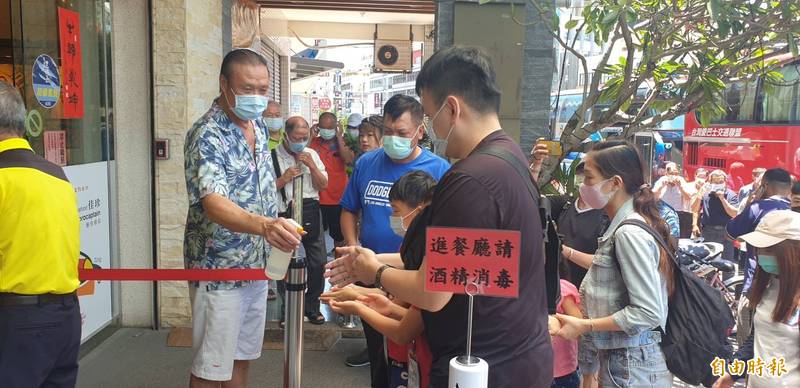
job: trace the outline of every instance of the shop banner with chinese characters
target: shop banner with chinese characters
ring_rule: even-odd
[[[80,223],[80,243],[81,258],[88,259],[95,268],[110,268],[110,230],[108,180],[108,161],[65,167],[64,172],[76,191]],[[82,340],[86,339],[107,325],[112,320],[112,308],[111,281],[90,281],[82,283],[78,291],[80,303],[82,322]]]
[[[81,51],[80,32],[80,13],[59,7],[58,12],[62,81],[62,101],[63,109],[62,117],[66,119],[78,119],[83,118],[84,112]]]
[[[517,298],[519,290],[519,263],[521,242],[520,231],[474,229],[439,227],[429,227],[426,234],[427,250],[426,282],[425,287],[426,291],[466,294],[466,285],[473,283],[477,284],[479,295]]]

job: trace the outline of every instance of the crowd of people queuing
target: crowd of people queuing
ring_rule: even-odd
[[[736,361],[780,359],[784,372],[778,382],[764,373],[749,373],[748,387],[800,386],[800,332],[797,325],[800,291],[800,187],[788,172],[779,168],[753,170],[753,181],[735,192],[725,171],[697,169],[689,181],[674,162],[666,165],[665,174],[652,185],[646,183],[644,162],[634,145],[618,139],[594,143],[575,170],[576,195],[538,196],[526,191],[527,179],[536,182],[549,149],[538,142],[528,156],[499,124],[500,93],[491,60],[478,48],[456,46],[437,51],[423,66],[416,79],[417,98],[397,94],[385,103],[382,116],[339,118],[327,111],[313,125],[301,116],[283,118],[280,104],[267,100],[270,77],[266,60],[252,50],[236,49],[224,56],[219,79],[220,95],[186,135],[185,168],[189,203],[184,248],[186,268],[262,268],[271,249],[300,250],[308,266],[305,317],[310,324],[324,324],[320,303],[327,303],[334,312],[360,316],[366,340],[366,350],[347,359],[348,366],[370,365],[371,387],[448,387],[449,359],[462,354],[466,340],[467,296],[424,291],[428,226],[521,231],[519,298],[477,297],[474,306],[472,352],[489,363],[489,387],[671,387],[674,379],[662,347],[677,270],[670,248],[658,242],[697,237],[724,245],[722,258],[736,263],[746,279],[738,306]],[[190,282],[193,323],[193,354],[190,387],[245,387],[249,361],[260,358],[269,289],[267,281]],[[5,176],[4,165],[28,161],[51,173],[55,192],[64,174],[27,154],[20,117],[0,122],[0,200],[21,189]],[[543,227],[538,211],[546,201],[561,237],[560,294],[554,315],[548,315]],[[0,378],[10,382],[30,359],[77,369],[74,327],[66,327],[72,340],[58,342],[62,360],[43,357],[54,349],[34,349],[19,362],[0,356]],[[302,230],[291,222],[293,179],[303,179]],[[0,282],[1,309],[8,309],[5,293],[26,293],[25,278],[14,284]],[[726,388],[748,373],[724,368],[714,386]],[[20,242],[0,236],[0,257],[14,258]],[[43,292],[72,293],[78,282],[64,278]],[[0,103],[21,105],[12,88],[0,88]],[[56,368],[37,376],[73,379],[72,369]],[[74,238],[61,244],[59,249],[76,257]],[[15,338],[8,325],[0,325],[0,338]],[[71,307],[74,298],[50,298]],[[277,294],[282,301],[286,287],[279,281]],[[326,293],[325,278],[334,286]],[[644,222],[647,230],[630,221]],[[326,246],[326,233],[334,246]]]

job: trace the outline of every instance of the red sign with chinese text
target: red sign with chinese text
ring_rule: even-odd
[[[466,286],[473,282],[477,284],[479,295],[517,298],[519,290],[519,264],[521,241],[520,231],[433,227],[428,227],[426,235],[426,280],[425,287],[426,291],[466,294]]]
[[[69,119],[78,119],[83,118],[84,112],[84,101],[82,75],[81,46],[80,39],[80,13],[59,7],[58,12],[60,47],[62,78],[62,85],[61,89],[62,95],[63,113],[62,117]]]

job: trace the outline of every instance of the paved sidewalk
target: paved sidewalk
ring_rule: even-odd
[[[80,360],[80,370],[77,388],[167,388],[188,386],[189,367],[191,362],[191,348],[166,347],[168,331],[156,331],[144,329],[120,329],[107,340]],[[344,365],[344,359],[349,355],[361,350],[364,345],[364,339],[342,339],[329,351],[306,351],[304,357],[303,387],[349,387],[353,388],[369,386],[369,367],[349,368]],[[283,351],[264,350],[260,359],[251,363],[250,372],[249,387],[282,387],[283,375]]]

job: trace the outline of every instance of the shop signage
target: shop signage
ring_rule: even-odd
[[[62,131],[46,131],[44,134],[44,149],[45,159],[59,166],[66,166],[67,162],[66,149],[66,131],[60,130]]]
[[[331,100],[330,99],[326,97],[327,98],[321,98],[319,101],[319,105],[320,109],[325,110],[330,110],[332,106]]]
[[[28,135],[32,138],[38,137],[42,134],[43,130],[43,119],[41,114],[37,109],[32,109],[26,114],[25,124],[25,128]]]
[[[521,240],[519,231],[474,229],[439,227],[429,227],[426,233],[427,257],[425,290],[435,292],[449,292],[466,295],[466,287],[471,284],[477,285],[477,294],[482,295],[517,298],[519,290],[519,263]]]
[[[61,82],[59,74],[59,70],[53,58],[43,53],[36,58],[32,67],[31,73],[34,95],[40,105],[45,108],[49,109],[54,107],[57,103],[59,99],[61,86]]]
[[[64,8],[58,7],[60,48],[63,82],[62,90],[63,96],[63,118],[70,119],[78,119],[83,118],[84,113],[81,51],[80,24],[80,17],[79,13]]]
[[[109,199],[108,188],[108,162],[99,162],[65,167],[64,172],[75,190],[77,197],[80,226],[80,250],[83,254],[83,258],[91,261],[94,267],[103,268],[111,268],[110,261]],[[111,295],[111,283],[107,281],[95,282],[93,292],[89,293],[84,290],[79,297],[81,310],[82,324],[82,340],[86,339],[107,325],[112,320]]]

